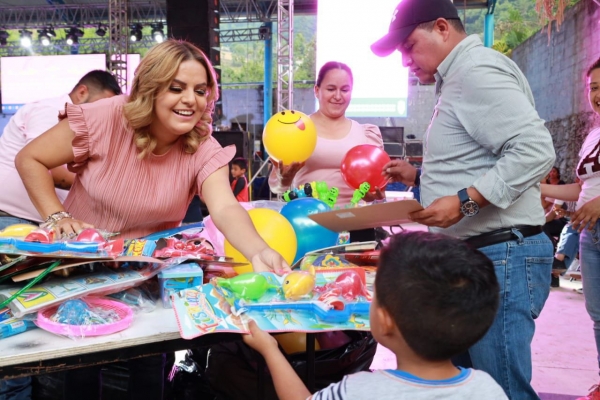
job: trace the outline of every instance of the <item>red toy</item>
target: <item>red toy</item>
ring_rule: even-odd
[[[315,287],[314,291],[320,294],[319,300],[323,301],[331,305],[332,307],[337,309],[340,296],[349,301],[357,300],[355,299],[359,296],[363,296],[366,300],[370,301],[371,297],[367,290],[364,282],[358,272],[350,270],[339,275],[335,281],[324,286],[319,287]]]
[[[92,228],[88,228],[83,230],[79,233],[79,234],[76,239],[76,241],[81,242],[89,242],[102,243],[107,242],[98,230]]]
[[[50,229],[42,228],[38,228],[33,231],[27,235],[23,240],[27,242],[50,243],[54,243],[54,234],[55,236],[54,230]]]

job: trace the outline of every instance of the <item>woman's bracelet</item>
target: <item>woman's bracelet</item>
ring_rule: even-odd
[[[65,211],[60,211],[52,214],[47,217],[45,221],[41,224],[40,223],[40,227],[44,228],[48,228],[51,227],[61,220],[67,218],[73,218],[71,214]]]

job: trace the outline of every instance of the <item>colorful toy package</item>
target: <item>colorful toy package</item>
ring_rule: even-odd
[[[17,296],[8,306],[16,318],[71,299],[91,295],[106,295],[118,292],[137,285],[159,273],[162,269],[181,263],[183,259],[172,259],[164,262],[128,262],[122,263],[117,269],[111,268],[100,262],[91,264],[92,272],[87,272],[80,270],[75,274],[67,278],[61,278],[57,277],[33,286]],[[13,286],[0,290],[0,300],[8,299],[20,290],[20,286]]]
[[[176,265],[163,270],[158,275],[161,297],[164,308],[172,308],[171,297],[174,294],[182,290],[202,285],[203,281],[203,270],[197,263],[186,263],[184,264]]]
[[[98,231],[94,229],[85,229],[76,237],[69,239],[57,238],[53,230],[45,228],[36,228],[32,225],[31,231],[18,231],[25,236],[8,236],[11,232],[15,231],[14,227],[20,225],[15,225],[7,228],[0,232],[0,253],[5,254],[37,256],[55,256],[63,258],[79,258],[100,259],[115,258],[121,254],[123,250],[124,243],[123,239],[108,240]]]
[[[294,271],[282,277],[269,273],[246,273],[230,279],[217,278],[202,286],[184,290],[172,296],[173,307],[176,314],[181,336],[188,339],[214,332],[247,332],[248,318],[254,319],[262,329],[272,332],[316,332],[340,330],[369,330],[369,309],[371,296],[365,285],[364,272],[359,268],[336,268],[327,270],[313,271]]]

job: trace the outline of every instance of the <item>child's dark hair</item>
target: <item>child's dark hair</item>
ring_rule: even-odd
[[[240,158],[236,158],[231,161],[232,165],[237,165],[240,169],[247,170],[247,163],[246,159],[239,157]]]
[[[445,235],[426,232],[407,232],[395,235],[381,252],[375,283],[375,295],[380,306],[390,313],[408,346],[422,358],[433,361],[445,360],[464,352],[484,336],[495,318],[499,300],[499,286],[491,260],[462,241]]]

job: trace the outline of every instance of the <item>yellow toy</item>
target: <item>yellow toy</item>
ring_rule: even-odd
[[[316,283],[315,276],[315,270],[311,265],[307,271],[294,271],[285,276],[282,285],[282,289],[284,293],[284,297],[289,300],[298,300],[312,293]]]
[[[282,215],[274,210],[263,208],[257,208],[247,211],[258,233],[269,246],[281,254],[288,264],[292,264],[296,255],[297,247],[297,239],[294,229],[289,221]],[[226,256],[232,257],[234,262],[251,263],[245,257],[226,240],[224,241],[224,251]],[[234,267],[237,273],[252,272],[253,267],[249,264],[239,267]]]
[[[273,115],[266,124],[263,133],[263,142],[266,150],[271,158],[278,162],[288,165],[294,162],[304,162],[310,157],[316,147],[317,137],[315,125],[307,115],[301,112],[292,110],[286,110]]]
[[[34,230],[39,228],[38,226],[30,224],[15,224],[6,227],[5,229],[0,231],[0,237],[25,237]]]

